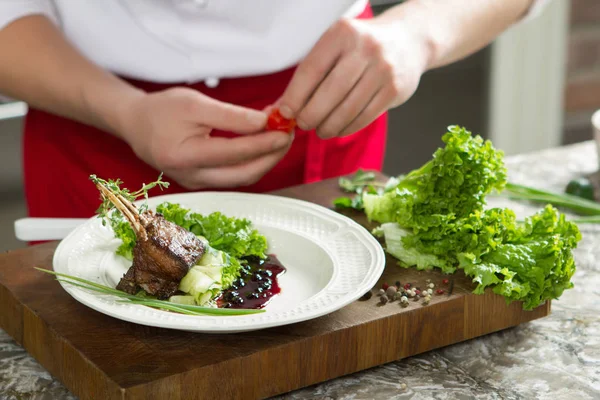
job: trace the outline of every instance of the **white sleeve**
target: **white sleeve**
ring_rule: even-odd
[[[28,15],[39,14],[44,15],[51,19],[54,23],[58,22],[57,16],[51,0],[0,0],[0,30],[12,22],[20,18]]]
[[[547,6],[550,2],[552,0],[533,0],[533,2],[529,9],[520,22],[523,22],[528,21],[535,18],[542,12],[543,8]]]

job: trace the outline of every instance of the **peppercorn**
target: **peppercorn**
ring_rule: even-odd
[[[365,301],[370,299],[372,296],[372,291],[369,291],[365,293],[360,299],[361,301]]]
[[[449,283],[449,279],[445,279],[441,282],[446,285],[447,284]]]
[[[387,283],[383,283],[382,288],[383,290],[387,290],[389,286]]]
[[[395,284],[395,286],[398,288],[396,289],[400,289],[401,286],[401,282],[400,281],[396,281]]]
[[[429,288],[433,288],[436,286],[432,283],[429,283],[428,286]]]
[[[407,290],[411,288],[411,284],[410,283],[407,283],[404,285],[404,289]]]
[[[393,298],[394,294],[398,291],[397,290],[395,286],[389,286],[386,290],[386,295],[387,293],[388,297]]]
[[[408,305],[408,298],[406,296],[402,296],[400,300],[401,305],[404,307]]]
[[[384,295],[383,294],[380,298],[380,303],[383,305],[387,303],[388,301],[388,297]]]
[[[378,294],[380,296],[384,295],[385,294],[385,290],[383,289],[379,289]]]
[[[436,293],[439,295],[443,294],[445,291],[443,289],[439,289],[435,291],[437,292]]]

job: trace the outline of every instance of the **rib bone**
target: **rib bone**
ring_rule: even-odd
[[[116,195],[109,189],[100,183],[95,184],[102,195],[106,198],[123,214],[130,224],[135,233],[137,238],[141,240],[147,240],[147,234],[143,222],[147,222],[141,220],[140,216],[136,208],[126,199],[121,195]]]

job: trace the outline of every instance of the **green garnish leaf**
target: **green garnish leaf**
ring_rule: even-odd
[[[336,208],[352,208],[353,203],[353,199],[348,197],[339,197],[335,199],[333,203]]]

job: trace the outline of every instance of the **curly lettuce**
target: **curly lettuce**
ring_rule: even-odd
[[[547,300],[559,298],[565,289],[573,287],[571,279],[576,270],[572,252],[581,238],[581,234],[575,223],[566,220],[564,214],[559,213],[556,209],[548,205],[543,210],[528,218],[504,241],[486,253],[468,252],[459,254],[460,268],[477,283],[476,293],[482,293],[486,287],[492,286],[494,292],[503,296],[509,301],[524,301],[524,309],[533,309]]]
[[[266,259],[267,242],[266,238],[254,229],[250,220],[241,218],[228,217],[219,212],[215,212],[208,215],[194,213],[178,204],[166,202],[159,205],[156,210],[167,220],[172,222],[197,235],[206,238],[211,247],[220,250],[237,259],[252,256]],[[133,231],[129,224],[121,217],[118,221],[112,225],[116,237],[122,240],[122,244],[118,248],[116,253],[130,260],[134,259],[132,254],[136,239]]]
[[[169,203],[165,202],[157,207],[157,212],[162,214],[165,218],[190,231],[197,235],[206,238],[212,247],[216,249],[221,250],[235,258],[239,258],[253,256],[265,259],[266,255],[267,243],[266,238],[254,229],[250,220],[242,218],[228,217],[219,212],[214,212],[206,216],[198,213],[194,213],[178,204]]]
[[[561,295],[565,289],[572,287],[571,278],[576,270],[572,252],[582,238],[577,225],[566,220],[565,216],[549,205],[520,224],[512,210],[499,208],[485,209],[485,196],[495,190],[500,192],[507,182],[502,152],[495,150],[490,142],[473,136],[463,128],[450,127],[443,139],[447,146],[436,151],[432,160],[398,180],[395,188],[381,192],[362,192],[362,203],[368,219],[382,223],[373,233],[384,238],[386,251],[399,260],[401,266],[422,269],[438,268],[448,274],[460,269],[476,283],[475,293],[483,293],[488,286],[496,293],[505,297],[507,302],[522,301],[524,309],[529,310]]]
[[[411,172],[402,178],[393,190],[389,190],[382,195],[370,193],[363,193],[363,202],[366,215],[371,220],[382,223],[395,222],[404,227],[422,231],[437,228],[431,231],[432,237],[443,235],[445,225],[458,219],[468,217],[471,213],[482,210],[485,203],[485,196],[493,190],[501,191],[506,184],[507,172],[503,162],[503,153],[495,149],[489,141],[485,141],[479,136],[474,137],[466,129],[452,125],[442,139],[446,145],[435,152],[432,159],[420,168]]]
[[[435,239],[430,239],[431,231],[418,231],[408,228],[403,228],[397,223],[384,223],[374,233],[385,238],[387,251],[398,259],[401,265],[407,267],[415,266],[419,269],[428,269],[439,268],[445,273],[454,273],[459,265],[459,254],[466,252],[478,254],[484,254],[495,248],[506,240],[516,229],[516,215],[510,210],[497,208],[474,212],[466,218],[459,219],[444,227],[444,233]]]

